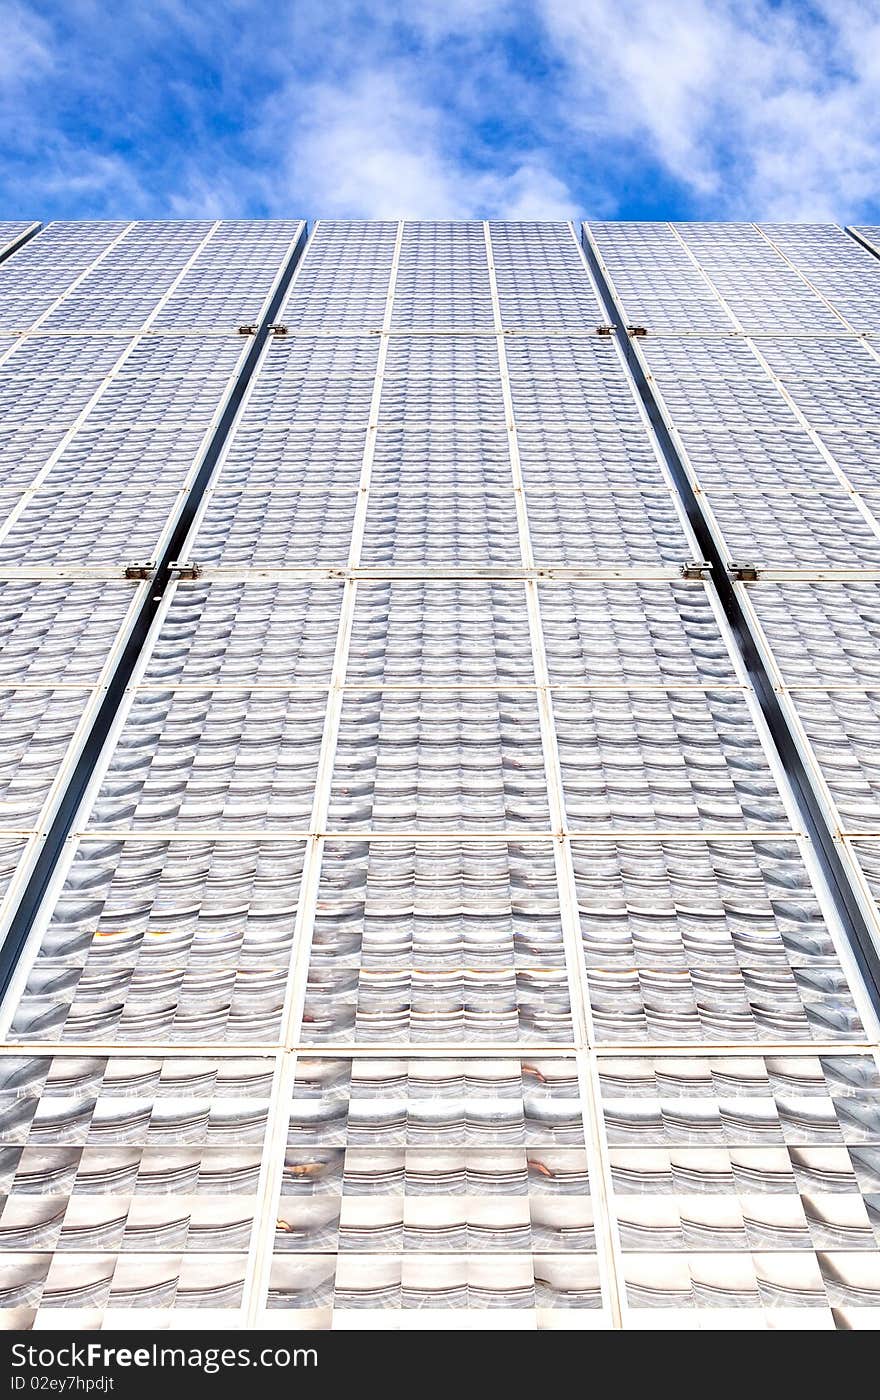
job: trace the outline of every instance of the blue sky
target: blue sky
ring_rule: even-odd
[[[386,216],[832,219],[880,222],[880,0],[534,0],[146,0],[65,0],[0,0],[0,217]]]

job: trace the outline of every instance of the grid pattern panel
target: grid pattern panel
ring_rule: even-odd
[[[880,382],[880,355],[866,335],[880,297],[880,268],[875,258],[831,225],[764,225],[757,227],[685,227],[665,232],[665,248],[673,241],[724,306],[741,341],[715,347],[705,341],[662,337],[644,349],[673,424],[684,426],[679,437],[729,556],[797,579],[737,586],[772,670],[834,832],[844,836],[846,857],[875,927],[880,927],[872,886],[859,861],[859,846],[848,837],[878,829],[880,818],[876,797],[877,699],[873,689],[873,615],[879,581],[875,426]],[[764,412],[760,441],[739,424],[735,441],[716,428],[694,429],[694,410],[708,384],[713,413],[739,408],[740,398],[754,404],[753,375],[762,374],[761,389],[800,421],[800,430],[785,430],[785,456]],[[794,336],[784,316],[751,340],[750,271],[757,251],[786,283],[785,304],[799,308],[800,323]],[[780,290],[762,283],[768,309],[778,309]],[[653,276],[672,276],[664,255],[657,259]],[[614,241],[599,233],[596,242],[610,252]],[[806,470],[810,485],[797,475],[796,458]]]
[[[0,1151],[2,1155],[4,1203],[0,1221],[4,1322],[11,1327],[127,1327],[134,1316],[161,1327],[174,1310],[192,1326],[235,1325],[240,1315],[272,1081],[272,1059],[178,1060],[166,1058],[15,1056],[0,1060]]]
[[[247,341],[237,334],[238,325],[257,322],[280,271],[302,231],[302,224],[280,220],[267,224],[195,221],[122,224],[51,224],[4,266],[0,284],[0,327],[28,332],[0,345],[0,402],[5,423],[0,458],[7,465],[0,526],[0,570],[102,567],[117,576],[127,562],[151,560],[159,555],[246,353]]]
[[[448,1059],[440,1060],[302,1060],[289,1103],[287,1143],[268,1294],[267,1323],[277,1323],[280,1310],[291,1310],[294,1326],[363,1325],[366,1316],[379,1326],[463,1324],[462,1314],[476,1314],[484,1327],[503,1309],[506,1326],[549,1328],[562,1325],[589,1327],[602,1302],[580,1090],[574,1060]]]
[[[241,370],[248,343],[237,333],[236,321],[257,318],[304,228],[300,222],[237,223],[187,222],[50,224],[4,264],[0,278],[0,329],[25,332],[0,341],[0,403],[4,424],[0,453],[5,481],[0,510],[0,673],[4,722],[0,758],[0,831],[31,832],[0,908],[0,934],[4,933],[100,707],[123,650],[149,594],[149,585],[123,581],[127,563],[156,561],[168,540],[225,404]],[[236,269],[245,286],[244,302],[224,285],[224,269]],[[194,336],[191,311],[201,304],[201,287],[212,311]]]
[[[779,1079],[819,1063],[836,1104],[840,1066],[869,1065],[875,1024],[710,584],[680,572],[697,550],[617,341],[569,224],[318,222],[266,344],[184,550],[203,574],[172,586],[4,1011],[6,1036],[22,1064],[53,1055],[63,1078],[114,1043],[100,1082],[199,1084],[187,1092],[225,1106],[228,1081],[253,1083],[247,1160],[233,1166],[247,1210],[198,1201],[199,1162],[171,1164],[184,1199],[113,1209],[113,1226],[85,1246],[88,1320],[110,1326],[123,1307],[190,1323],[198,1306],[235,1325],[592,1328],[673,1315],[690,1326],[728,1306],[764,1326],[773,1300],[792,1316],[840,1307],[852,1234],[825,1265],[828,1230],[795,1229],[791,1202],[774,1214],[779,1148],[750,1192],[742,1174]],[[682,1202],[664,1184],[633,1214],[619,1104],[644,1090],[647,1063],[660,1086],[669,1180],[684,1152]],[[59,1235],[17,1237],[28,1294],[13,1307],[79,1315],[53,1257]],[[751,356],[756,408],[738,434],[768,430],[802,453],[800,420]],[[191,328],[217,325],[209,279],[195,279],[164,304],[193,355]],[[169,432],[156,358],[157,327],[122,390]],[[180,354],[182,425],[203,401],[210,364]],[[705,419],[687,408],[704,434],[725,410],[724,374],[702,365]],[[231,228],[222,263],[230,307],[247,281]],[[49,1218],[63,1220],[80,1193],[75,1174],[58,1177]],[[713,331],[727,313],[703,284],[697,314]],[[687,1101],[679,1115],[666,1108],[666,1066]],[[866,1177],[854,1175],[848,1211],[865,1210]],[[732,1166],[722,1186],[709,1164],[728,1144]],[[849,1096],[874,1092],[866,1069]],[[755,257],[778,257],[757,233]],[[775,1125],[798,1113],[779,1099]]]
[[[0,578],[0,711],[3,721],[0,743],[0,845],[3,855],[0,889],[0,941],[4,938],[81,753],[138,614],[145,603],[148,585],[119,581],[53,581],[49,578]]]
[[[880,379],[880,354],[865,333],[876,329],[880,296],[880,267],[875,257],[833,225],[685,226],[647,230],[646,239],[659,250],[649,272],[628,267],[628,276],[675,279],[668,253],[675,249],[675,265],[713,290],[736,338],[713,341],[663,333],[639,349],[651,371],[695,482],[700,485],[720,544],[730,559],[759,565],[759,582],[736,585],[847,867],[870,925],[880,934],[870,847],[854,838],[880,830],[876,755],[880,726],[874,659],[874,615],[880,594],[876,421]],[[594,236],[616,282],[621,235],[598,228]],[[750,415],[761,424],[760,446],[746,443],[743,418]]]
[[[777,690],[852,886],[876,937],[880,937],[874,834],[880,828],[875,757],[880,727],[874,663],[873,619],[879,588],[875,433],[880,358],[871,338],[880,314],[880,271],[876,260],[832,225],[590,225],[585,235],[600,258],[626,322],[643,321],[647,334],[634,342],[723,558],[758,571],[758,581],[733,585]],[[628,1303],[646,1317],[658,1304],[683,1326],[692,1308],[807,1308],[839,1326],[877,1326],[876,1238],[869,1199],[874,1179],[842,1154],[851,1137],[833,1121],[798,1141],[784,1125],[781,1138],[799,1148],[792,1166],[770,1164],[746,1163],[730,1129],[723,1132],[728,1166],[717,1153],[689,1163],[673,1144],[661,1104],[662,1130],[645,1127],[643,1160],[612,1162]],[[680,865],[670,852],[652,893],[683,928],[686,881],[697,880],[729,912],[716,926],[711,969],[701,939],[682,944],[649,920],[643,936],[663,939],[681,982],[631,976],[626,990],[618,982],[596,1020],[629,1014],[636,1040],[654,1017],[656,1037],[682,1016],[702,1041],[823,1036],[832,1024],[836,1035],[862,1037],[825,944],[778,842],[760,843],[759,870],[729,867],[708,850],[703,876],[694,857]],[[866,1109],[876,1095],[876,1061],[742,1061],[718,1092],[746,1095],[784,1094],[848,1096]],[[802,1207],[791,1194],[785,1229],[772,1227],[764,1207],[730,1211],[730,1193],[816,1191],[824,1165],[834,1183],[833,1205]],[[620,868],[615,908],[632,912],[653,877],[630,862]],[[629,1060],[620,1066],[620,1097],[664,1093],[656,1063],[644,1071],[653,1088],[633,1089],[638,1068]],[[655,1165],[658,1198],[621,1212],[620,1191],[648,1195]],[[681,1141],[698,1141],[689,1116],[670,1106],[668,1121],[689,1120]],[[765,1242],[815,1254],[762,1255]],[[720,1193],[715,1227],[709,1225],[707,1190]],[[751,937],[744,944],[736,922],[748,905]],[[705,1071],[682,1069],[706,1093]],[[622,1106],[618,1140],[625,1142],[629,1110]],[[722,1217],[740,1237],[723,1245]],[[745,1249],[736,1268],[720,1249]],[[760,973],[750,972],[760,926]],[[698,1190],[702,1208],[674,1198]],[[653,1230],[664,1245],[652,1256],[649,1242]],[[714,1243],[717,1255],[691,1253]],[[827,1139],[828,1163],[815,1154]],[[855,1218],[870,1228],[859,1236]]]
[[[880,1255],[874,1210],[880,1079],[873,1056],[748,1056],[732,1059],[608,1059],[600,1067],[603,1115],[607,1126],[615,1211],[620,1223],[627,1301],[640,1325],[691,1326],[698,1311],[706,1311],[710,1326],[753,1324],[810,1328],[878,1325]]]
[[[638,344],[694,482],[698,486],[721,551],[733,563],[808,577],[831,572],[880,571],[880,522],[877,517],[875,424],[880,393],[880,354],[864,333],[875,329],[880,308],[880,266],[870,254],[833,225],[637,225],[631,235],[629,226],[592,224],[586,232],[608,270],[628,320],[644,319],[648,335]],[[722,322],[709,329],[693,311],[695,293],[713,299]]]

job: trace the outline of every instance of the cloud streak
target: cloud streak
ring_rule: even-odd
[[[567,82],[586,84],[591,99],[581,110],[580,128],[624,140],[628,122],[636,143],[646,143],[655,161],[689,192],[700,212],[714,211],[717,218],[743,216],[796,219],[845,217],[877,198],[880,125],[880,11],[873,5],[689,1],[653,4],[643,0],[598,0],[572,5],[560,0],[544,0],[543,12],[554,42],[568,52]]]
[[[154,0],[150,6],[108,8],[91,0],[0,0],[5,45],[0,60],[0,111],[6,137],[0,172],[3,216],[184,216],[221,215],[559,217],[593,213],[613,217],[880,219],[880,0],[431,0],[330,0],[321,6],[301,0]]]

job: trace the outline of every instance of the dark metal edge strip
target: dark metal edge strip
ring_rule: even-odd
[[[8,243],[0,251],[0,264],[4,263],[29,242],[42,230],[43,226],[39,221],[34,221],[31,226],[25,229]]]
[[[847,235],[875,258],[880,259],[880,248],[858,231],[854,226],[843,226],[843,231]]]

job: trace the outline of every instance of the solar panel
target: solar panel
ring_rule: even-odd
[[[0,369],[14,479],[0,543],[0,698],[9,713],[0,759],[0,870],[12,911],[66,762],[79,695],[105,690],[130,599],[155,586],[162,596],[3,1004],[7,1187],[0,1239],[11,1264],[5,1319],[24,1326],[190,1326],[593,1328],[877,1324],[880,1278],[873,1203],[880,1132],[877,1018],[789,759],[770,736],[763,672],[777,692],[866,919],[880,885],[874,608],[880,534],[869,504],[876,355],[849,317],[849,271],[874,271],[867,252],[830,227],[591,224],[587,247],[618,301],[608,305],[571,224],[319,220],[268,329],[270,293],[292,261],[301,226],[281,222],[118,226],[51,226],[11,258],[7,272],[47,235],[59,254],[24,266],[15,315],[33,281],[32,326]],[[754,566],[757,582],[732,581],[759,653],[746,664],[717,575],[701,558],[702,521],[724,564]],[[189,522],[174,571],[158,583],[124,581],[123,564],[166,549],[177,521]],[[43,449],[29,412],[37,376],[54,395]]]

